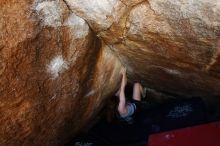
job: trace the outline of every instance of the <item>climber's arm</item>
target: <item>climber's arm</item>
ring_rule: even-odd
[[[124,67],[122,70],[122,80],[120,89],[119,98],[119,103],[118,110],[121,115],[123,115],[127,114],[126,100],[125,93],[125,87],[127,83],[126,70]]]

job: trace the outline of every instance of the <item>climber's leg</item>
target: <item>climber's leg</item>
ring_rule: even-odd
[[[135,83],[133,87],[133,97],[132,98],[137,101],[141,101],[141,95],[143,92],[143,88],[140,83]]]

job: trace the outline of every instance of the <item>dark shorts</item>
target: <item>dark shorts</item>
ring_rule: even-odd
[[[123,117],[122,118],[118,112],[118,118],[123,121],[125,121],[129,124],[133,124],[136,119],[137,116],[140,111],[141,103],[141,102],[136,100],[132,100],[128,102],[128,103],[130,107],[128,108],[134,108],[134,112],[133,110],[131,115],[129,111],[128,116]]]
[[[138,101],[133,99],[130,101],[136,105],[136,109],[133,115],[132,115],[134,119],[136,116],[137,116],[141,109],[141,101]]]

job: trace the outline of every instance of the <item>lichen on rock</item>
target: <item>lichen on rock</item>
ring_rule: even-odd
[[[47,69],[49,73],[54,77],[52,78],[57,78],[59,75],[61,73],[68,69],[68,64],[63,58],[61,55],[57,55],[59,56],[54,57],[51,61],[49,65],[47,65]]]
[[[62,17],[64,9],[60,4],[59,0],[49,1],[35,0],[33,6],[33,8],[39,16],[39,17],[43,23],[43,25],[48,26],[57,27],[62,25]]]

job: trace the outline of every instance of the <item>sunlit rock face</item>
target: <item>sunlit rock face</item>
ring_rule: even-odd
[[[62,145],[78,132],[88,126],[96,117],[102,107],[105,103],[105,99],[118,88],[120,80],[120,69],[123,64],[128,70],[129,82],[141,80],[145,85],[152,89],[183,96],[211,96],[220,94],[220,71],[219,64],[220,44],[219,40],[220,32],[220,3],[216,0],[174,0],[151,0],[147,1],[139,0],[41,0],[23,0],[17,1],[1,0],[0,5],[0,131],[0,146],[14,146],[18,145],[29,146],[58,146]]]
[[[134,0],[130,1],[108,0],[101,1],[95,6],[96,1],[88,0],[74,0],[76,1],[66,0],[72,11],[86,20],[98,35],[114,52],[118,57],[124,66],[128,68],[130,79],[137,80],[141,80],[148,86],[155,89],[178,95],[189,96],[219,95],[220,89],[219,62],[220,64],[219,56],[220,44],[219,40],[220,34],[220,2],[217,0],[201,0],[195,1],[189,0],[183,1],[179,0],[175,1],[171,0],[154,0],[142,1]],[[85,6],[85,3],[90,4]]]
[[[38,0],[34,1],[1,1],[0,4],[0,97],[0,146],[59,146],[65,143],[80,130],[91,124],[103,105],[106,97],[116,89],[119,79],[120,63],[112,53],[110,49],[103,45],[85,21],[71,12],[69,10],[63,1],[42,1]]]

